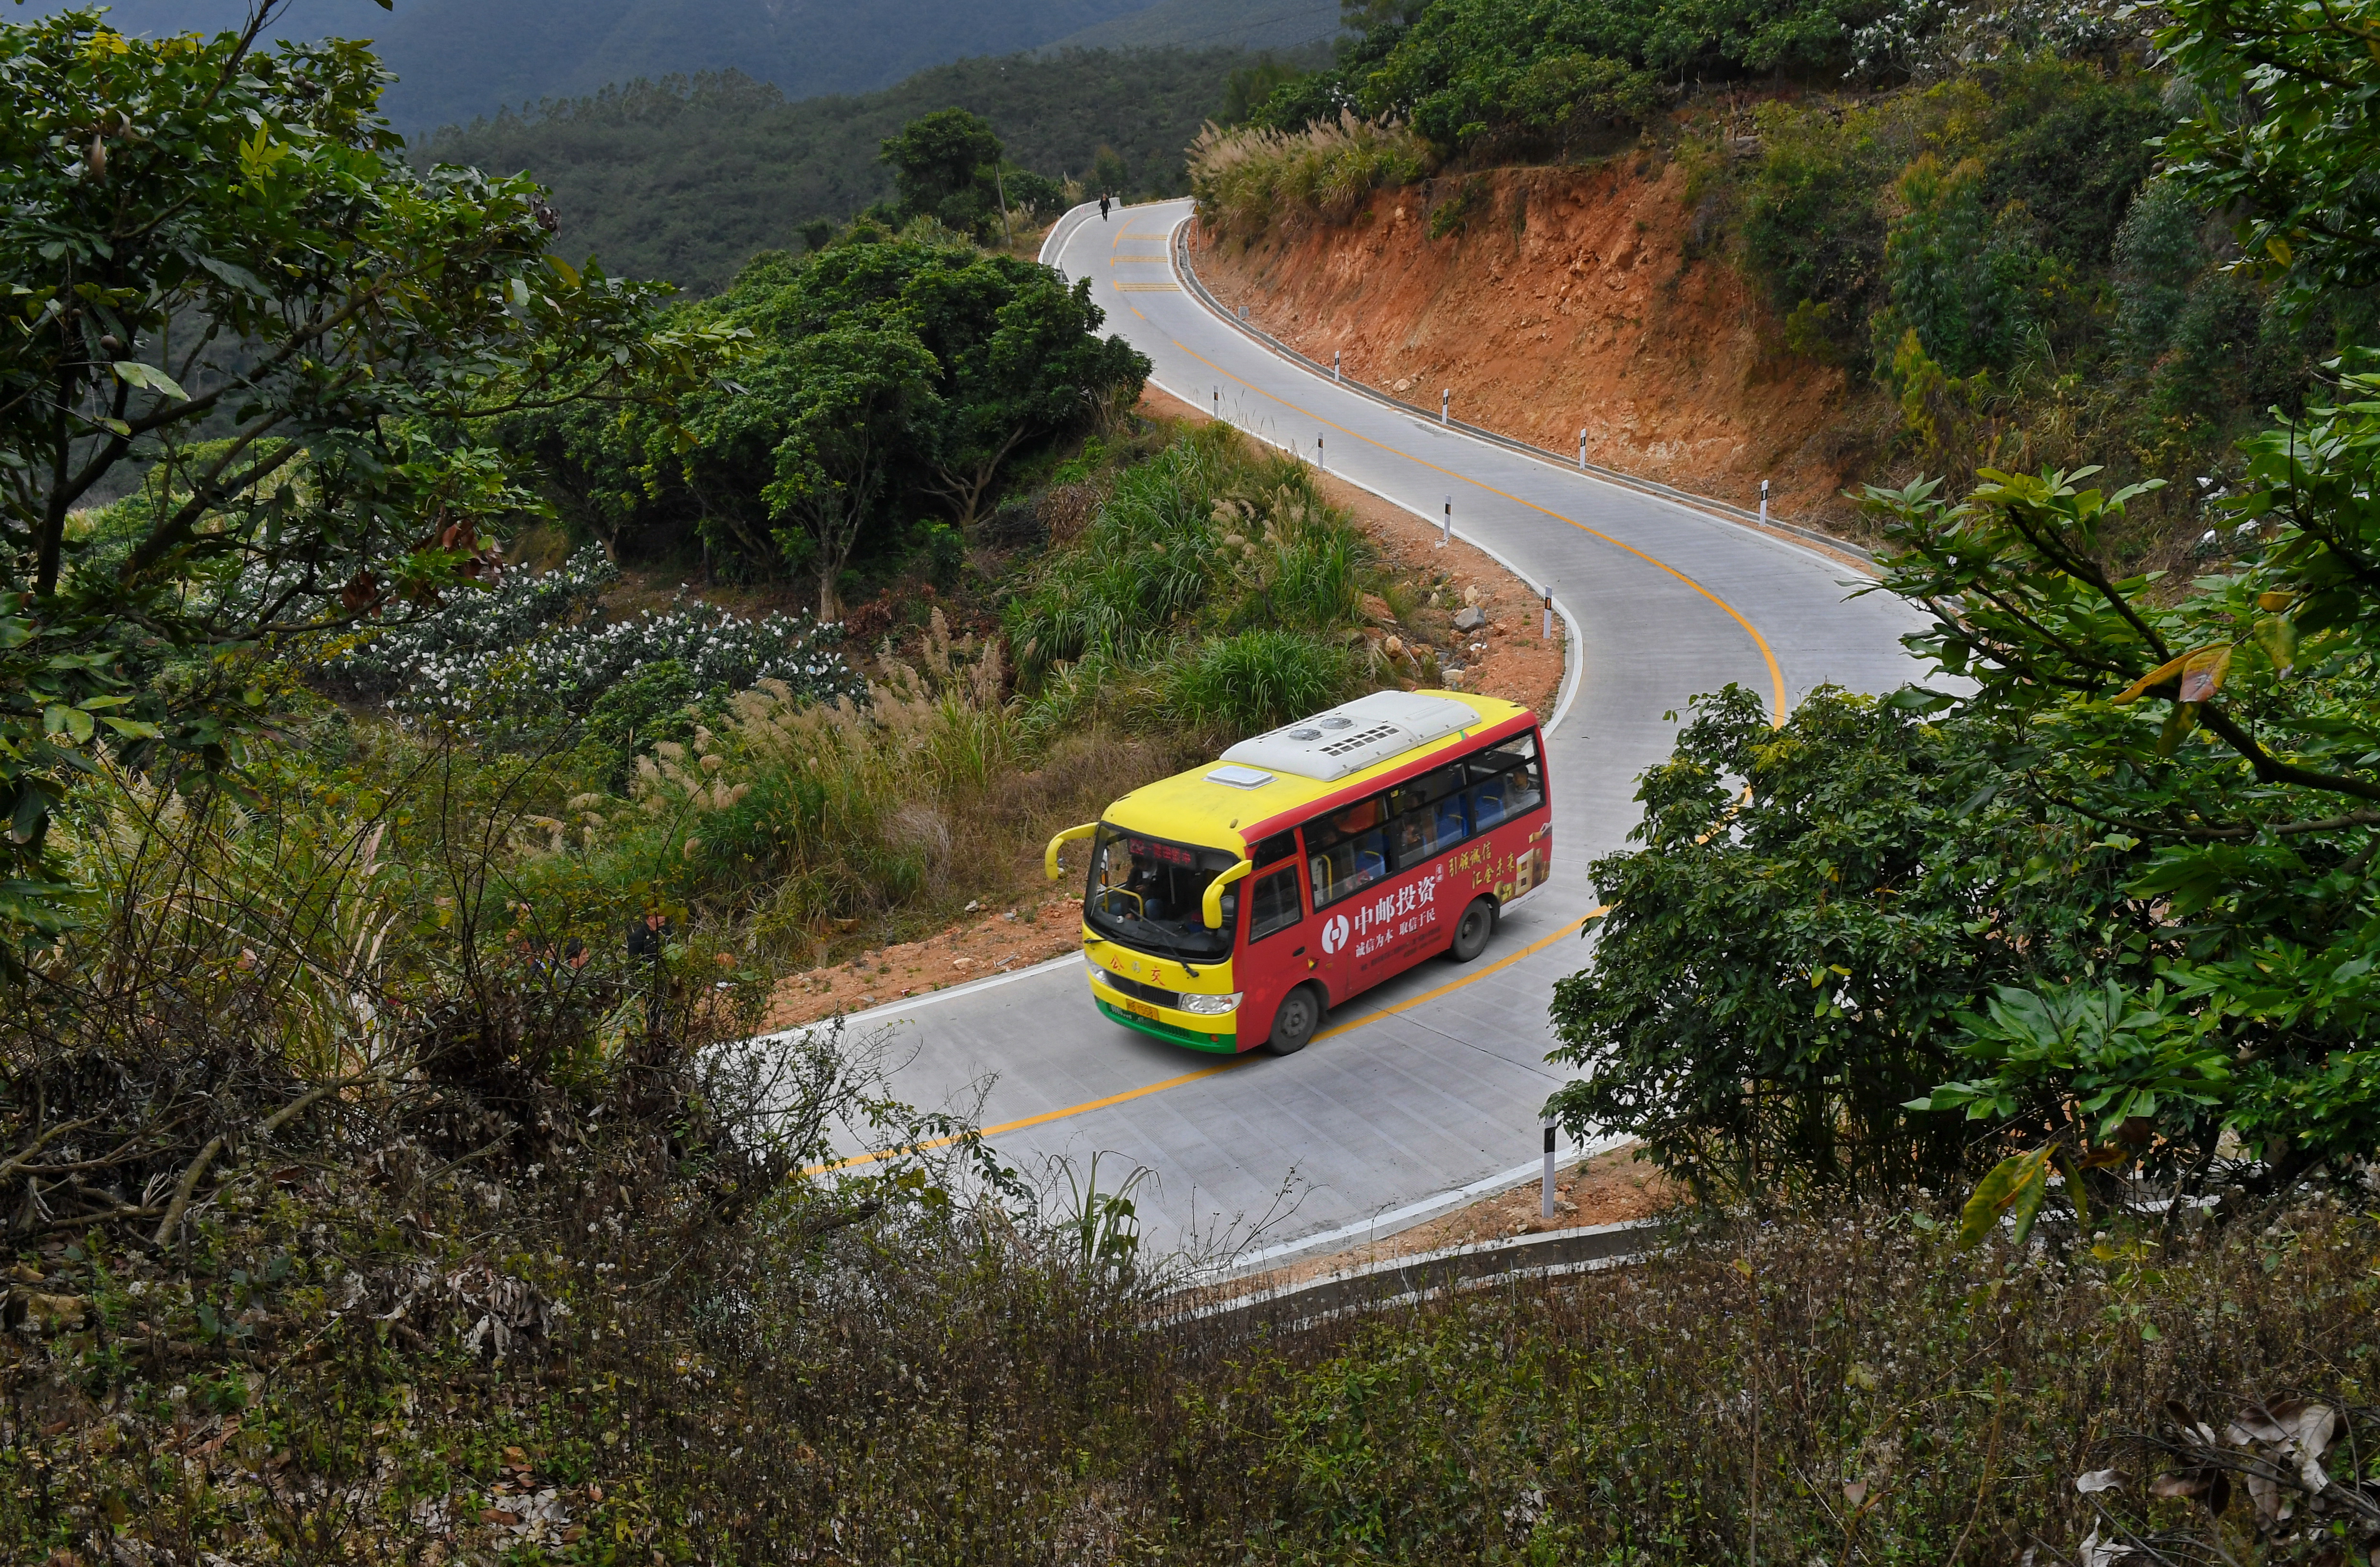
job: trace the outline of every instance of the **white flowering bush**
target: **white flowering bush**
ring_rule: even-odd
[[[513,572],[488,590],[458,595],[427,616],[385,629],[335,651],[327,662],[362,689],[408,715],[491,724],[584,709],[586,703],[638,669],[665,661],[677,662],[698,691],[735,692],[767,680],[782,683],[797,701],[864,700],[866,686],[839,653],[843,627],[781,613],[746,620],[715,606],[679,599],[667,609],[607,621],[595,600],[618,571],[592,546],[577,552],[559,570],[537,576]]]
[[[1904,78],[1919,81],[1939,80],[1965,67],[2044,52],[2069,58],[2102,54],[2147,34],[2141,12],[2122,0],[1985,0],[1980,4],[1959,4],[1954,0],[1893,0],[1881,16],[1852,32],[1849,79],[1875,81]]]

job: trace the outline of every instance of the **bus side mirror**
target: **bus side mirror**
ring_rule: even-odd
[[[1068,828],[1052,837],[1046,847],[1044,863],[1047,879],[1053,882],[1062,874],[1058,856],[1062,845],[1068,842],[1088,837],[1097,830],[1099,824],[1095,821]]]
[[[1228,885],[1248,875],[1253,869],[1252,861],[1241,859],[1217,876],[1205,890],[1202,901],[1202,914],[1205,926],[1211,929],[1220,929],[1222,926],[1221,900]]]

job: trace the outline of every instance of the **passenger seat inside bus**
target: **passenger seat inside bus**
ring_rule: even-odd
[[[1504,780],[1499,778],[1477,785],[1471,792],[1473,816],[1477,831],[1488,831],[1504,819]]]

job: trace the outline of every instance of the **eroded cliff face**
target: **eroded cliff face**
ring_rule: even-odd
[[[1573,457],[1583,426],[1590,462],[1742,504],[1756,505],[1760,479],[1771,479],[1778,515],[1840,525],[1852,510],[1839,495],[1868,451],[1842,370],[1785,353],[1777,322],[1753,285],[1721,255],[1693,255],[1694,221],[1677,166],[1652,169],[1625,160],[1589,169],[1512,169],[1477,176],[1463,232],[1428,239],[1429,202],[1454,197],[1457,180],[1378,194],[1350,225],[1280,226],[1255,242],[1194,237],[1199,275],[1228,306],[1248,305],[1252,322],[1326,365],[1338,351],[1347,375],[1431,409],[1450,386],[1457,417]]]

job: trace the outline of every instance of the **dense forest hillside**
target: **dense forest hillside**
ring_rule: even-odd
[[[1050,176],[1090,177],[1099,163],[1098,183],[1135,192],[1184,189],[1183,149],[1203,121],[1221,112],[1232,71],[1247,67],[1251,57],[1234,48],[974,58],[923,72],[880,93],[789,102],[780,91],[738,72],[645,81],[443,130],[423,148],[424,157],[507,173],[527,170],[552,188],[561,251],[574,258],[595,254],[614,273],[667,279],[698,293],[716,292],[755,250],[791,246],[806,220],[843,219],[892,192],[891,174],[879,158],[880,142],[918,115],[955,104],[985,116],[1019,165]]]
[[[1249,48],[1282,49],[1329,40],[1342,30],[1342,8],[1337,0],[1160,0],[1154,5],[1131,8],[1058,40],[1052,48],[1198,47],[1233,45]]]
[[[368,0],[313,0],[290,11],[273,31],[289,38],[338,36],[371,39],[382,62],[398,79],[384,98],[392,120],[408,134],[549,98],[578,95],[641,76],[737,69],[795,98],[877,90],[921,69],[960,58],[1034,48],[1143,7],[1148,0],[981,0],[961,6],[919,0],[595,0],[562,8],[528,0],[395,0],[389,11]],[[247,0],[115,0],[109,14],[117,30],[136,35],[237,28],[248,12]],[[68,8],[65,0],[32,0],[24,10],[42,15]],[[1185,34],[1105,43],[1190,42]]]

